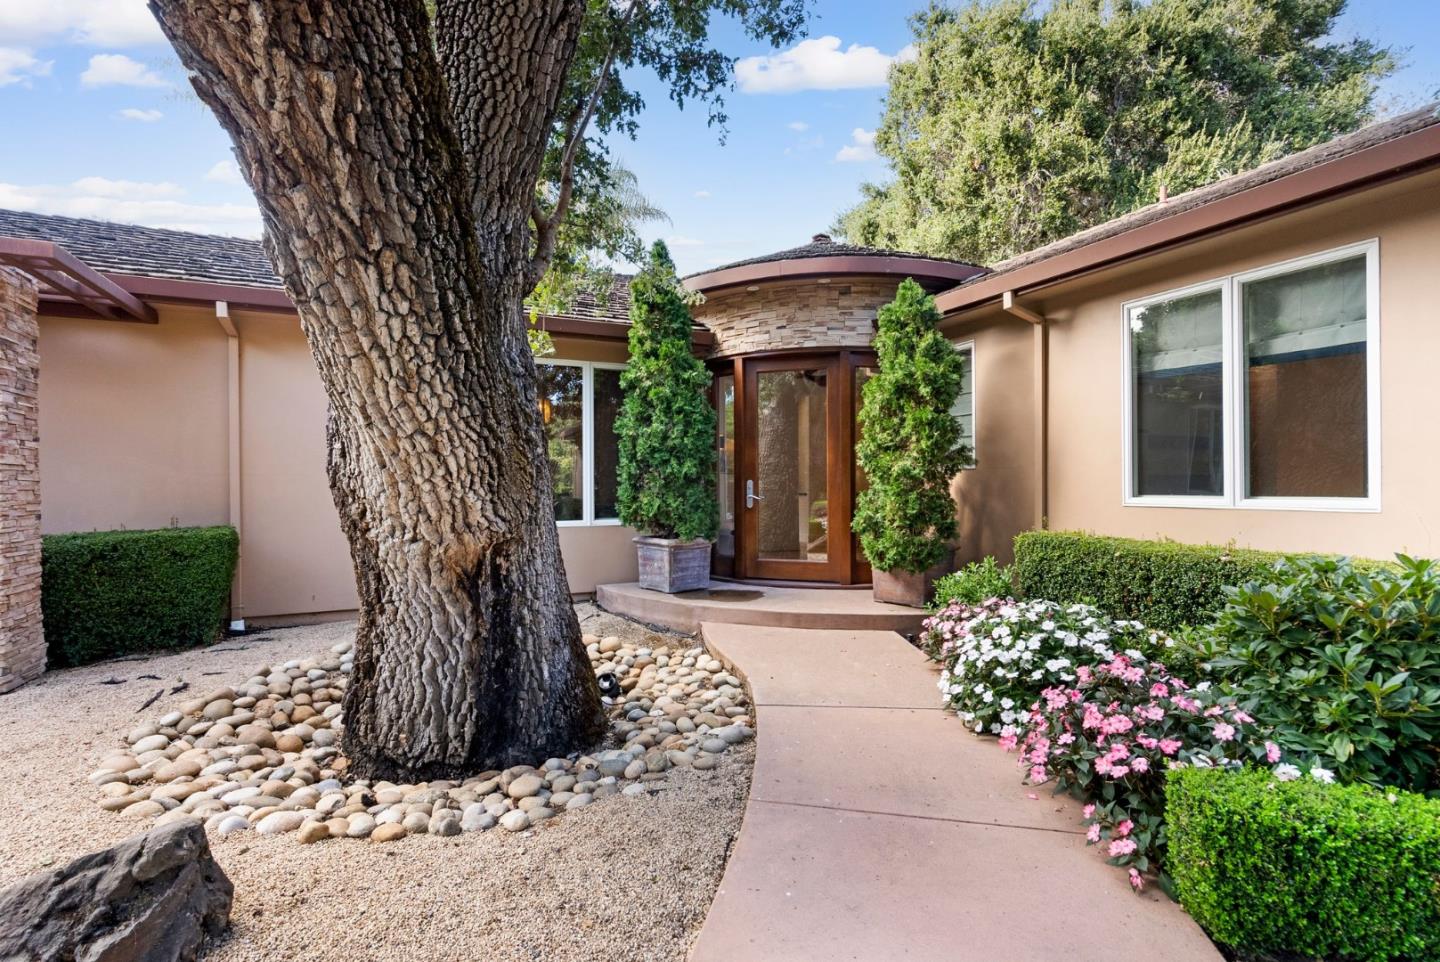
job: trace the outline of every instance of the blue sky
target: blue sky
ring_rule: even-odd
[[[668,239],[682,273],[804,242],[856,199],[860,182],[885,179],[886,170],[867,145],[882,111],[885,65],[911,41],[906,18],[921,2],[817,0],[805,43],[777,52],[746,40],[728,22],[717,22],[720,47],[741,58],[736,89],[728,94],[729,133],[723,146],[702,109],[677,110],[652,77],[631,78],[649,101],[637,141],[617,141],[616,153],[637,173],[644,192],[671,216],[671,223],[654,225],[650,233]],[[194,98],[183,94],[183,73],[140,0],[0,0],[0,206],[238,235],[258,236],[259,220],[252,198],[234,169],[227,137]],[[1409,48],[1403,69],[1383,88],[1387,104],[1415,106],[1440,87],[1440,9],[1433,0],[1353,0],[1337,32]]]

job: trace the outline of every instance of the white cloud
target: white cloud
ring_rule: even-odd
[[[122,54],[99,54],[91,57],[88,68],[81,75],[82,86],[91,87],[118,85],[140,87],[167,87],[169,83],[142,63]]]
[[[214,182],[231,185],[244,185],[244,180],[234,160],[222,160],[213,165],[204,176],[204,180]]]
[[[738,61],[735,68],[736,83],[743,93],[783,93],[816,89],[832,90],[883,86],[887,83],[889,66],[897,59],[871,46],[853,44],[842,50],[840,39],[834,35],[804,40],[791,49],[773,55],[747,57]]]
[[[694,191],[694,197],[698,199],[707,199],[711,197],[711,192],[704,189]]]
[[[850,144],[843,147],[837,152],[834,159],[838,162],[862,162],[872,160],[876,158],[875,144],[876,132],[857,127],[852,130]]]
[[[165,39],[144,0],[3,0],[0,4],[0,35],[17,41],[31,43],[62,42],[111,47],[164,43]]]
[[[140,182],[97,177],[82,178],[67,185],[19,185],[0,182],[0,208],[14,209],[175,229],[251,237],[259,237],[262,229],[258,208],[253,204],[199,204],[184,200],[185,190],[172,182]]]
[[[787,124],[787,126],[791,131],[802,132],[808,130],[810,125],[806,122],[797,120]]]
[[[11,47],[0,47],[0,88],[18,83],[29,87],[31,78],[49,75],[54,61],[40,61],[27,49]]]
[[[123,108],[118,114],[120,118],[145,123],[151,123],[161,120],[164,115],[159,109]]]
[[[688,237],[680,235],[674,235],[665,238],[665,243],[671,247],[698,247],[704,244],[703,240]]]

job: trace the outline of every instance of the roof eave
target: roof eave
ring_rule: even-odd
[[[693,275],[685,279],[684,285],[692,291],[711,292],[727,288],[770,282],[829,276],[884,275],[913,277],[922,282],[959,283],[985,272],[984,267],[919,257],[850,254],[786,259],[739,265]]]
[[[1440,166],[1440,125],[1434,125],[1193,207],[1093,242],[1011,270],[993,273],[938,294],[936,307],[948,317],[996,303],[1008,292],[1017,295],[1049,286],[1167,249],[1248,225],[1341,196]]]

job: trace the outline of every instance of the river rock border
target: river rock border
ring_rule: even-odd
[[[388,842],[419,834],[450,836],[497,827],[516,833],[609,795],[640,796],[662,789],[669,772],[677,768],[714,769],[732,747],[753,738],[751,707],[742,683],[701,646],[638,645],[615,636],[585,636],[586,650],[597,673],[614,672],[623,693],[609,705],[609,748],[483,773],[464,780],[407,784],[347,778],[348,761],[341,750],[343,692],[353,664],[353,641],[340,642],[327,657],[267,665],[243,683],[188,700],[128,734],[123,745],[106,754],[88,780],[99,789],[99,807],[128,817],[164,823],[185,818],[203,819],[207,830],[220,836],[252,831],[262,835],[292,834],[303,843],[343,837]]]

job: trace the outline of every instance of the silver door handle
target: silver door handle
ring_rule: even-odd
[[[745,488],[746,508],[752,508],[755,501],[764,501],[763,497],[754,493],[754,480],[747,480]]]

